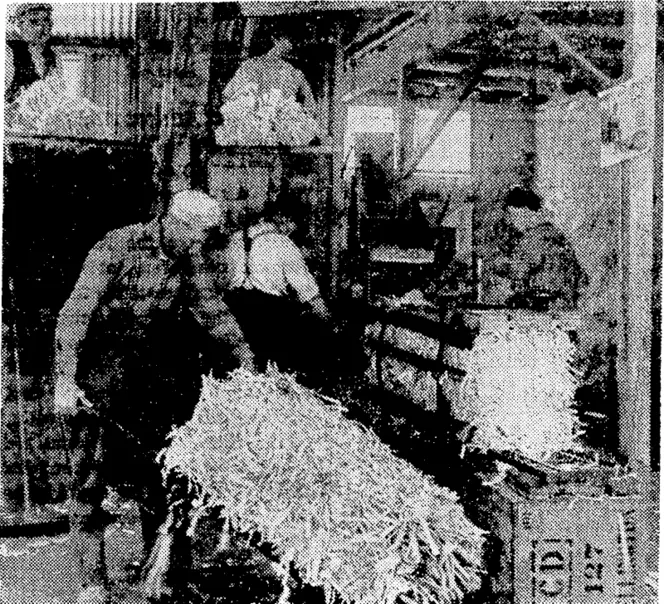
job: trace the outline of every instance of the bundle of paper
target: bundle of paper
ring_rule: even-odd
[[[581,448],[580,442],[581,426],[574,408],[574,400],[579,378],[574,367],[575,348],[567,334],[552,321],[547,325],[501,323],[480,333],[475,342],[469,360],[456,414],[459,419],[468,423],[476,429],[470,444],[484,451],[518,451],[535,460],[545,461],[557,452]]]
[[[188,478],[197,496],[194,516],[199,516],[208,506],[220,507],[236,530],[256,534],[274,547],[284,564],[293,563],[307,583],[324,588],[328,600],[338,597],[349,603],[393,604],[397,599],[410,604],[454,602],[479,586],[482,567],[483,532],[468,521],[454,493],[439,486],[407,462],[395,456],[388,447],[362,425],[346,418],[342,406],[325,402],[287,376],[276,374],[259,376],[238,371],[225,382],[205,379],[200,401],[192,419],[172,434],[172,444],[162,453],[166,471],[177,471]]]

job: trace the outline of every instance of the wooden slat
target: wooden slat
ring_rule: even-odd
[[[386,323],[391,326],[408,329],[434,339],[438,340],[441,335],[441,328],[437,319],[416,314],[403,310],[397,310],[389,311],[373,307],[369,311],[367,319],[368,323],[380,322],[381,323]]]
[[[572,58],[586,70],[599,80],[604,87],[609,87],[615,84],[614,80],[598,69],[585,57],[574,48],[555,30],[546,24],[534,15],[527,15],[523,18],[529,21],[543,32],[548,37],[557,44],[560,50]]]
[[[391,79],[390,78],[382,80],[380,79],[375,82],[352,90],[343,95],[341,99],[343,103],[350,104],[358,98],[368,93],[380,90],[385,86],[390,83]]]
[[[390,28],[376,38],[365,44],[362,43],[362,39],[354,41],[346,47],[347,59],[357,59],[369,53],[380,46],[389,42],[401,33],[422,20],[427,15],[427,11],[420,11],[420,12]],[[388,26],[390,21],[395,19],[393,15],[378,24],[372,31],[366,33],[363,37],[365,39],[371,38],[371,36]]]
[[[613,40],[624,40],[623,26],[611,25],[597,25],[589,23],[582,25],[559,25],[545,24],[554,32],[563,37],[566,35],[573,34],[583,36],[589,36],[591,35]]]
[[[14,144],[18,144],[32,146],[38,146],[46,144],[55,147],[61,147],[64,149],[81,145],[89,145],[90,147],[109,148],[147,148],[146,144],[139,142],[89,138],[63,137],[59,137],[47,135],[28,135],[24,136],[17,134],[12,134],[4,137],[4,145],[7,146]]]
[[[435,375],[441,375],[447,373],[459,377],[463,377],[467,374],[464,370],[450,365],[437,360],[429,359],[408,351],[402,349],[392,344],[381,341],[375,338],[367,338],[363,344],[369,348],[381,354],[383,358],[387,357],[407,363],[418,369],[429,372]]]

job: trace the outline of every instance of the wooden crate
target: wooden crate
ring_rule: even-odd
[[[492,543],[488,558],[488,569],[494,601],[499,603],[530,604],[605,604],[634,604],[644,601],[642,579],[645,573],[645,523],[643,498],[640,494],[621,497],[589,497],[581,496],[544,499],[527,499],[505,483],[494,486],[484,487],[475,500],[476,521],[490,531]]]

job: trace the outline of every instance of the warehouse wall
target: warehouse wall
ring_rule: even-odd
[[[474,217],[474,234],[477,253],[483,262],[482,283],[483,301],[490,304],[502,304],[507,293],[504,280],[495,277],[493,266],[501,257],[504,234],[501,229],[493,228],[502,216],[501,204],[497,203],[511,186],[524,181],[527,159],[535,150],[534,115],[532,110],[518,103],[484,104],[477,103],[473,108],[472,121],[472,192],[475,198]]]
[[[499,104],[487,104],[477,103],[473,106],[472,123],[472,170],[475,188],[483,199],[492,200],[498,191],[502,191],[519,182],[522,173],[524,153],[532,153],[535,149],[534,113],[531,109],[518,103],[507,102]]]
[[[579,366],[583,374],[583,386],[577,394],[583,410],[599,412],[607,417],[596,424],[596,434],[589,433],[591,439],[602,433],[605,442],[592,444],[610,444],[617,435],[617,412],[615,366],[615,349],[617,342],[617,328],[620,315],[620,283],[621,275],[619,262],[621,211],[621,167],[600,168],[601,126],[598,99],[589,95],[580,95],[570,102],[548,105],[537,115],[537,167],[536,186],[547,204],[553,208],[556,223],[569,239],[588,278],[588,284],[579,301],[582,321],[579,331]]]

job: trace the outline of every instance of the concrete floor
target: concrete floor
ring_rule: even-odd
[[[10,538],[0,539],[0,604],[75,604],[80,585],[77,562],[69,535],[65,533],[56,537]],[[118,519],[116,523],[108,527],[105,540],[107,564],[113,604],[145,604],[138,587],[138,578],[133,562],[142,559],[142,542],[136,509],[131,503],[123,502],[118,512]],[[652,596],[651,603],[657,602],[656,592],[659,538],[659,522],[654,522],[650,525],[645,544],[647,565],[650,572],[644,579]],[[648,494],[649,508],[659,510],[659,475],[655,475]],[[232,582],[239,579],[214,575],[214,583],[229,581],[229,592],[234,589]],[[230,596],[219,600],[201,599],[196,602],[235,602],[237,598]],[[251,581],[252,574],[245,574],[239,580]],[[248,595],[245,585],[237,593]],[[476,602],[476,598],[470,598],[474,604],[491,604],[488,602]]]
[[[0,604],[75,604],[81,585],[73,539],[67,532],[54,537],[0,538]],[[281,584],[264,564],[266,559],[253,549],[244,547],[231,550],[224,556],[223,563],[214,565],[208,570],[203,584],[193,583],[194,587],[202,585],[212,589],[212,597],[204,589],[199,598],[193,590],[184,597],[167,599],[168,604],[265,604],[275,603]],[[135,563],[143,557],[143,546],[136,505],[129,502],[122,502],[116,511],[118,521],[107,528],[105,536],[106,565],[111,593],[111,604],[148,604],[140,590],[140,577]],[[187,579],[193,578],[188,572]]]
[[[1,539],[0,544],[0,603],[5,604],[75,604],[80,584],[77,560],[72,547],[72,540],[68,534],[52,537],[22,538]],[[132,561],[140,559],[142,548],[139,527],[118,523],[108,527],[106,535],[107,563],[114,604],[132,604],[140,602],[136,593],[135,574],[130,567]]]

